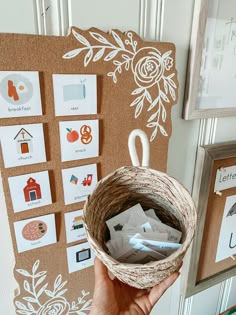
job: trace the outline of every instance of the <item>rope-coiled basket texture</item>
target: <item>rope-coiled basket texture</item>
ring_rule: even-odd
[[[98,257],[119,280],[131,286],[142,289],[146,288],[150,288],[158,284],[168,276],[177,270],[190,244],[194,234],[197,218],[195,206],[189,192],[175,179],[162,172],[143,167],[134,167],[122,167],[101,180],[88,198],[84,206],[84,220],[87,233],[88,241]],[[121,263],[110,256],[105,243],[109,240],[109,231],[106,225],[106,221],[119,213],[138,203],[140,203],[144,210],[152,208],[163,223],[182,231],[181,247],[165,259],[144,264],[133,264]]]

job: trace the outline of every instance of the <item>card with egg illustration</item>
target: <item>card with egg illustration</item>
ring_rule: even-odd
[[[0,127],[0,137],[3,156],[4,164],[6,168],[12,167],[39,163],[46,162],[45,147],[43,128],[43,124],[28,124],[26,125],[4,126]]]
[[[59,123],[60,131],[61,156],[61,161],[68,161],[84,159],[95,157],[99,156],[99,135],[98,120],[83,120],[79,121],[64,121]]]
[[[53,88],[54,92],[55,114],[57,116],[84,115],[89,115],[97,113],[97,80],[96,75],[72,74],[53,74]]]
[[[39,78],[38,72],[34,71],[0,71],[0,104],[1,102],[0,111],[0,118],[21,117],[34,116],[38,116],[42,115],[42,110],[40,89]]]
[[[55,214],[51,214],[28,219],[20,221],[14,222],[14,227],[18,253],[30,250],[52,244],[57,242],[56,237],[55,218]]]

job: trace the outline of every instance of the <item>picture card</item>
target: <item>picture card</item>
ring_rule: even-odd
[[[46,162],[45,146],[43,128],[43,124],[29,124],[25,125],[6,126],[0,127],[0,137],[3,156],[4,164],[6,168],[12,167],[39,163]]]
[[[67,121],[59,122],[60,135],[61,155],[61,159],[63,162],[66,161],[77,160],[95,157],[98,157],[99,153],[99,133],[98,120],[83,120],[79,121]]]
[[[89,115],[97,113],[97,80],[96,75],[72,74],[53,74],[53,89],[54,93],[55,115],[58,116],[83,115]]]
[[[218,191],[222,191],[231,188],[236,187],[236,166],[232,166],[223,168],[217,170],[216,178],[215,181],[214,192]]]
[[[33,218],[20,221],[14,222],[14,226],[17,248],[19,253],[37,248],[56,243],[57,241],[56,237],[55,218],[55,214],[46,215]]]
[[[86,232],[84,227],[83,216],[83,210],[77,210],[75,211],[69,212],[64,214],[65,220],[65,226],[67,243],[69,243],[82,240],[86,238]]]
[[[68,269],[69,273],[70,273],[84,269],[94,265],[94,263],[95,255],[90,246],[88,242],[87,242],[67,248],[67,253]]]
[[[40,90],[39,77],[38,72],[34,71],[0,71],[0,118],[18,117],[31,116],[37,116],[42,115],[42,110]]]
[[[64,193],[64,199],[65,205],[71,204],[83,201],[85,201],[88,195],[92,192],[96,185],[97,181],[97,165],[95,164],[88,165],[77,167],[65,169],[62,170],[62,177]]]
[[[226,198],[226,199],[223,216],[221,226],[218,243],[216,257],[216,262],[218,262],[236,254],[236,233],[235,229],[236,223],[236,195],[233,195]]]
[[[52,203],[51,197],[51,193],[49,180],[48,171],[43,171],[41,172],[21,175],[8,178],[9,185],[12,203],[13,205],[13,209],[15,213],[22,211],[29,210],[35,208],[44,206]]]

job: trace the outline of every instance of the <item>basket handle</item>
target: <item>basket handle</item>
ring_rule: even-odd
[[[149,141],[147,136],[145,132],[140,129],[134,129],[130,134],[128,140],[128,146],[132,164],[134,166],[140,166],[140,164],[137,153],[135,145],[135,141],[136,137],[139,137],[141,141],[142,145],[143,152],[142,161],[142,166],[145,167],[149,167],[150,150]]]

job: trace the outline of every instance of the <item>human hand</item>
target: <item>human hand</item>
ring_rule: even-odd
[[[108,271],[105,265],[97,258],[95,260],[95,287],[92,305],[90,315],[148,315],[156,303],[164,293],[175,281],[179,277],[179,272],[177,271],[168,277],[150,290],[142,290],[131,287],[121,282],[117,279],[111,280],[108,274]]]

